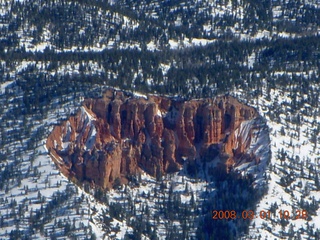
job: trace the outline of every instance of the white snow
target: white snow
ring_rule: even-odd
[[[10,80],[12,81],[8,81],[4,83],[0,84],[0,94],[4,93],[6,88],[9,87],[11,87],[9,86],[15,82],[14,80]]]

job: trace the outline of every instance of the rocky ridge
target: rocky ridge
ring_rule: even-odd
[[[138,97],[128,93],[112,89],[108,89],[103,93],[103,97],[98,99],[86,99],[78,112],[67,120],[56,126],[48,137],[46,144],[52,158],[64,175],[76,177],[80,181],[86,180],[103,188],[111,188],[116,184],[125,183],[130,175],[134,175],[142,170],[153,176],[177,171],[183,167],[184,162],[205,161],[211,161],[218,156],[223,160],[224,170],[228,171],[234,167],[247,162],[258,164],[260,160],[259,156],[248,152],[254,137],[255,125],[245,124],[260,117],[255,109],[239,102],[231,96],[223,96],[212,99],[201,99],[185,101],[181,99],[149,95],[145,97]]]

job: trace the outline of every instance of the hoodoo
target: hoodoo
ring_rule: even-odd
[[[53,129],[46,142],[47,147],[53,160],[65,175],[74,177],[81,181],[88,181],[105,188],[111,188],[115,182],[126,182],[128,176],[144,171],[154,177],[158,172],[163,174],[177,171],[182,168],[185,161],[211,161],[218,156],[225,156],[225,169],[229,169],[244,162],[254,162],[258,164],[259,158],[253,154],[249,154],[249,149],[254,137],[255,125],[246,122],[259,118],[257,111],[253,108],[238,102],[235,98],[228,96],[217,97],[213,99],[202,99],[186,101],[174,98],[150,95],[146,97],[138,97],[131,94],[109,88],[103,93],[103,97],[98,99],[86,99],[76,114]]]

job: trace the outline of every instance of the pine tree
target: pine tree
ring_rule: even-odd
[[[319,175],[317,171],[315,174],[315,178],[314,179],[316,188],[319,192],[320,189],[320,186]]]

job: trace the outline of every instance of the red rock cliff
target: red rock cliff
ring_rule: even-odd
[[[142,97],[134,97],[129,94],[111,89],[106,91],[101,99],[88,99],[84,101],[83,105],[76,115],[56,126],[48,138],[46,144],[52,158],[60,168],[65,175],[73,175],[81,181],[86,180],[94,183],[104,188],[111,188],[116,179],[126,181],[127,176],[142,170],[153,176],[158,172],[167,173],[179,170],[185,160],[201,159],[208,154],[210,146],[219,146],[220,151],[230,157],[226,164],[230,166],[235,163],[235,157],[241,155],[246,147],[235,135],[235,130],[239,128],[241,123],[254,118],[258,115],[255,109],[240,103],[235,98],[228,96],[218,97],[214,99],[207,99],[184,101],[172,98],[149,95],[146,99]]]

